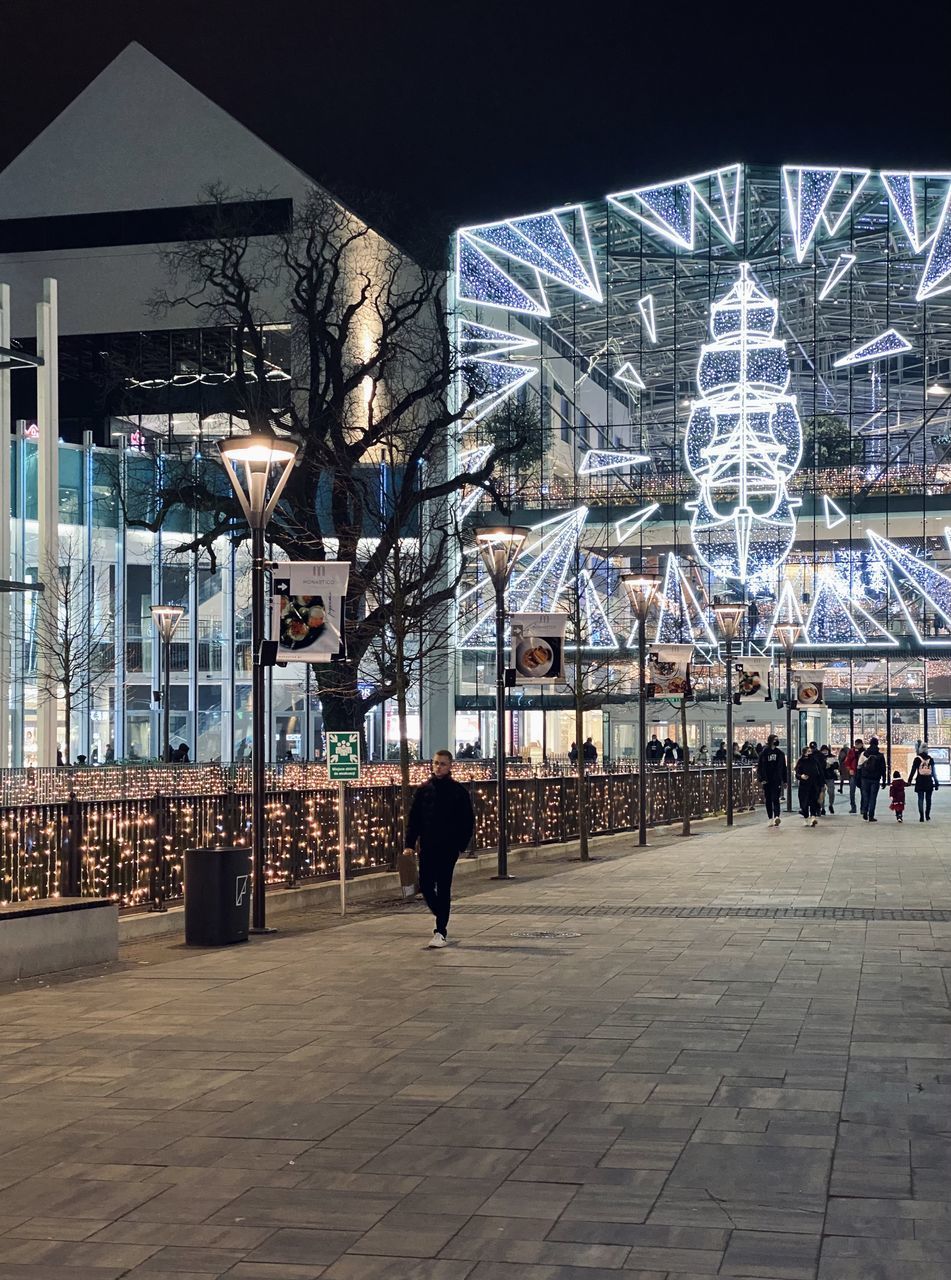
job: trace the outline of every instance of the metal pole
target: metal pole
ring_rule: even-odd
[[[265,670],[260,659],[264,630],[265,549],[264,530],[255,526],[252,530],[252,807],[252,933],[266,933],[264,834],[265,814],[265,762],[264,758],[265,738]]]
[[[163,761],[168,762],[170,758],[170,668],[171,644],[171,637],[163,640],[161,647],[162,657],[164,664],[163,703]]]
[[[786,805],[787,813],[792,813],[792,742],[791,735],[792,731],[791,698],[792,681],[791,670],[791,649],[786,651],[786,729],[787,751],[787,786]]]
[[[733,707],[732,684],[732,641],[728,639],[725,643],[726,649],[726,710],[727,732],[727,776],[726,799],[727,807],[726,820],[728,826],[732,826],[734,821],[733,808],[734,804],[733,765]]]
[[[340,910],[341,917],[346,915],[346,781],[338,781],[338,864],[339,876]]]
[[[638,790],[638,845],[642,847],[647,845],[647,812],[646,755],[646,628],[647,616],[645,611],[638,619],[639,713]]]
[[[496,583],[496,701],[497,735],[496,748],[498,835],[497,879],[508,879],[507,860],[507,808],[505,762],[505,668],[504,635],[505,613],[505,582],[499,579]]]

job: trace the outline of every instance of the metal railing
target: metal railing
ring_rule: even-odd
[[[67,894],[115,898],[124,909],[159,904],[181,897],[183,852],[192,847],[248,844],[251,809],[245,766],[223,767],[233,779],[216,791],[136,794],[45,799],[35,777],[31,800],[0,804],[0,902]],[[338,876],[336,788],[326,784],[309,788],[298,785],[312,766],[289,766],[272,771],[267,799],[266,863],[269,881],[292,886],[305,880]],[[516,776],[508,780],[510,846],[566,842],[578,836],[578,780],[572,776]],[[354,875],[393,868],[403,843],[399,785],[357,785],[347,788],[347,870]],[[679,821],[683,813],[683,787],[688,786],[691,818],[713,815],[725,808],[726,774],[724,767],[649,770],[647,782],[648,824],[661,825]],[[591,772],[585,779],[590,835],[634,831],[638,823],[636,772]],[[468,779],[476,817],[473,850],[493,848],[497,842],[497,791],[493,777]],[[751,766],[733,766],[736,810],[753,809],[758,791]],[[95,776],[110,773],[142,775],[142,785],[167,771],[157,768],[76,771]],[[59,775],[73,771],[38,770],[25,772]]]

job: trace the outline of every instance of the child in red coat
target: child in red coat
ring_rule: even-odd
[[[903,813],[905,806],[905,783],[899,771],[894,771],[893,780],[890,787],[890,796],[891,802],[889,807],[895,812],[898,823],[903,822]]]

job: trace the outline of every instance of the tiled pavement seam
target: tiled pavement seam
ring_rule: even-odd
[[[792,830],[773,842],[752,825],[468,897],[457,917],[458,945],[438,954],[420,949],[428,925],[417,912],[362,916],[337,930],[290,934],[228,951],[191,953],[173,946],[147,963],[100,977],[15,992],[1,998],[0,1280],[227,1277],[242,1280],[594,1280],[609,1276],[675,1280],[715,1275],[765,1280],[945,1280],[951,1272],[951,1172],[947,1128],[951,926],[938,920],[574,915],[571,907],[679,902],[740,907],[753,897],[781,906],[872,898],[896,910],[947,909],[948,865],[938,822],[920,841],[888,832],[875,851],[849,823],[826,826],[808,847]],[[512,939],[534,925],[577,938]]]

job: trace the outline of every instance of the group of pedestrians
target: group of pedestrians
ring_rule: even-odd
[[[906,783],[899,771],[895,771],[889,787],[886,762],[877,738],[872,737],[867,745],[858,737],[851,748],[834,753],[827,745],[807,744],[796,763],[793,772],[798,791],[799,811],[805,827],[816,827],[820,816],[833,815],[837,786],[840,796],[844,782],[843,773],[849,776],[850,813],[860,812],[863,821],[878,822],[875,813],[878,796],[883,789],[890,788],[891,809],[902,823],[905,804],[905,788],[913,784],[918,800],[919,822],[931,821],[932,794],[938,785],[934,761],[924,744],[919,748]],[[786,758],[775,734],[770,736],[758,759],[757,775],[762,788],[769,826],[779,826],[781,820],[780,803],[786,786],[791,785]]]
[[[682,762],[684,755],[682,747],[673,739],[667,736],[662,744],[656,734],[652,736],[645,749],[645,756],[647,764],[654,766],[676,764]]]

